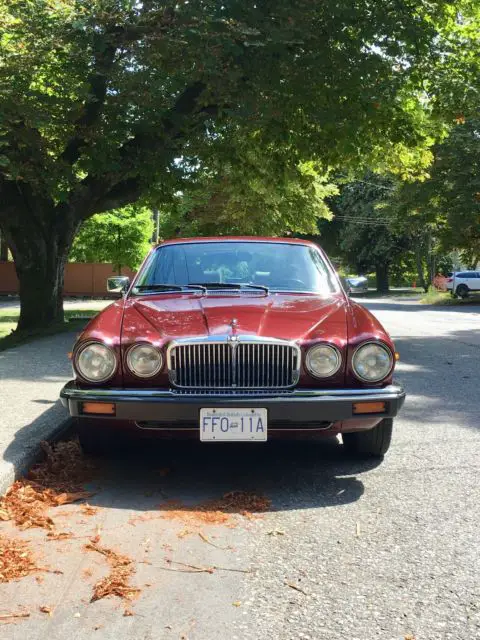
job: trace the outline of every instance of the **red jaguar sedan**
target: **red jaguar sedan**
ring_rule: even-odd
[[[391,442],[393,419],[405,400],[405,391],[392,380],[396,355],[391,338],[371,312],[348,298],[325,253],[316,244],[299,239],[244,237],[217,237],[168,240],[151,251],[131,284],[126,277],[109,278],[108,288],[123,295],[93,319],[76,342],[73,353],[74,379],[61,390],[61,400],[78,423],[81,445],[89,452],[107,451],[125,429],[132,434],[189,434],[205,442],[266,441],[271,438],[307,434],[341,434],[345,448],[358,455],[383,457]]]

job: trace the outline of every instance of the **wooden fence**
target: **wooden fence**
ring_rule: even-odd
[[[118,274],[111,264],[99,263],[67,263],[65,270],[64,296],[88,296],[99,297],[108,296],[106,285],[107,278]],[[14,294],[18,294],[18,281],[13,262],[0,262],[0,295]],[[131,278],[136,274],[128,268],[122,268],[122,275],[126,275]]]

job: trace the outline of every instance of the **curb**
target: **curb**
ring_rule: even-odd
[[[4,495],[13,482],[26,473],[32,465],[41,458],[41,454],[40,441],[39,441],[24,451],[12,461],[0,460],[0,497]],[[71,417],[67,417],[54,427],[50,431],[42,440],[46,440],[50,442],[56,442],[66,436],[73,429],[74,421]]]

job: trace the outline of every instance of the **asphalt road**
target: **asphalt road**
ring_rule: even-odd
[[[54,510],[52,516],[79,536],[100,533],[102,544],[132,556],[137,567],[133,582],[142,592],[132,606],[133,616],[124,616],[125,603],[114,597],[90,603],[93,583],[107,573],[107,564],[99,554],[82,550],[83,538],[46,543],[43,530],[31,530],[20,534],[34,543],[46,566],[63,571],[63,575],[46,574],[40,584],[32,577],[0,587],[0,609],[9,610],[22,606],[32,614],[15,625],[0,626],[0,639],[58,640],[70,637],[107,639],[272,640],[308,639],[317,640],[474,640],[480,637],[480,528],[479,503],[480,413],[479,374],[480,352],[480,307],[426,308],[414,302],[382,300],[369,300],[367,305],[394,336],[401,358],[397,376],[408,389],[407,403],[396,423],[392,447],[382,464],[360,464],[344,458],[338,441],[235,446],[168,443],[100,463],[92,486],[97,492],[90,502],[100,508],[95,515],[87,516],[76,505]],[[261,518],[233,517],[232,522],[219,526],[192,523],[189,519],[159,519],[158,504],[172,499],[192,505],[232,490],[251,490],[272,499],[272,509]],[[224,567],[210,572],[181,573],[186,567],[175,562],[202,567]],[[38,611],[39,606],[51,606],[52,616]]]

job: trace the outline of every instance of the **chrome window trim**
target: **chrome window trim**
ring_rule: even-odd
[[[353,372],[356,378],[363,382],[374,384],[378,384],[392,373],[395,363],[394,356],[389,346],[385,343],[379,340],[370,340],[364,342],[356,347],[352,355],[351,363]],[[356,370],[354,364],[354,360],[355,356],[359,350],[369,344],[373,344],[381,347],[385,349],[389,355],[390,359],[390,366],[389,370],[387,374],[381,378],[377,380],[370,380],[359,375]]]
[[[301,369],[301,358],[302,354],[300,346],[296,342],[269,337],[265,337],[244,335],[219,335],[217,336],[203,336],[188,338],[182,338],[171,341],[168,346],[166,351],[167,357],[167,367],[169,380],[172,385],[179,389],[196,388],[177,385],[175,379],[175,373],[172,367],[172,351],[179,346],[199,345],[206,344],[210,345],[215,344],[230,345],[232,349],[232,355],[234,355],[236,347],[240,344],[262,344],[275,345],[293,348],[296,354],[296,366],[292,368],[292,382],[289,386],[269,387],[256,387],[226,386],[214,387],[219,390],[226,389],[252,389],[256,388],[260,389],[264,388],[268,390],[283,389],[290,389],[296,386],[299,382]]]

